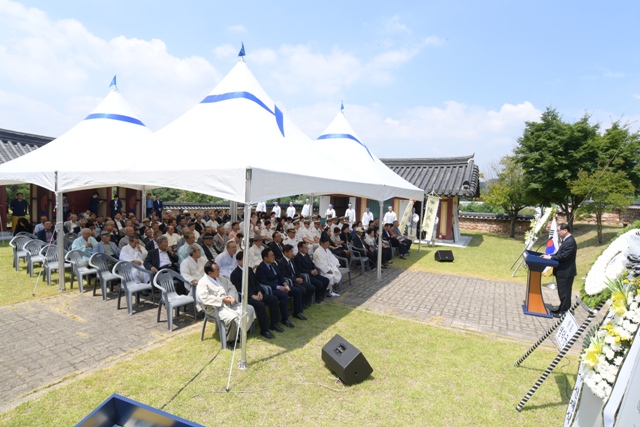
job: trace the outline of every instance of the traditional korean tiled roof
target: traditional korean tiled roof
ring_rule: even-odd
[[[440,158],[406,158],[380,159],[383,163],[407,181],[424,190],[427,194],[433,191],[439,196],[479,197],[479,168],[474,163],[474,155],[469,156]]]
[[[5,163],[37,149],[38,148],[55,139],[51,137],[30,134],[7,130],[5,129],[0,129],[0,164]]]

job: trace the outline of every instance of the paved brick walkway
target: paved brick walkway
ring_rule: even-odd
[[[133,316],[128,316],[125,308],[117,310],[114,295],[106,302],[88,291],[83,294],[71,292],[51,298],[27,302],[0,308],[0,334],[2,341],[0,348],[0,412],[16,404],[24,394],[57,381],[71,374],[98,368],[105,363],[133,350],[140,349],[176,335],[181,330],[185,332],[198,329],[201,324],[195,325],[189,316],[175,320],[173,333],[167,331],[166,316],[163,311],[161,324],[156,322],[157,309],[149,303],[142,303]],[[418,319],[446,327],[462,328],[533,343],[552,324],[554,320],[524,315],[521,310],[525,289],[523,285],[511,283],[396,269],[388,269],[383,271],[383,281],[377,282],[374,270],[361,274],[354,270],[352,286],[346,285],[339,302]],[[545,302],[557,304],[557,292],[544,289]],[[580,323],[585,317],[581,309],[577,318]]]

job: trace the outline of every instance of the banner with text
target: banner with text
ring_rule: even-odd
[[[426,204],[425,213],[423,222],[422,229],[425,233],[425,239],[429,241],[435,238],[434,233],[434,227],[436,223],[436,219],[440,200],[440,198],[436,196],[428,196]]]

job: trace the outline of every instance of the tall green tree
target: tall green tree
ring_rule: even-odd
[[[530,197],[527,192],[528,184],[524,177],[524,172],[521,165],[514,156],[504,156],[500,161],[498,165],[494,166],[494,172],[497,176],[496,180],[490,185],[487,196],[482,199],[487,203],[494,206],[500,206],[510,217],[510,237],[515,237],[516,221],[519,211],[529,205],[531,201]]]
[[[576,179],[580,170],[594,171],[600,158],[598,147],[594,144],[588,143],[598,135],[599,125],[591,125],[587,114],[575,123],[565,123],[555,109],[547,108],[539,122],[526,122],[523,136],[519,138],[515,154],[523,169],[523,180],[528,183],[526,192],[529,198],[537,204],[546,205],[557,204],[566,212],[569,224],[573,223],[575,209],[583,200],[581,196],[571,191],[568,182]]]
[[[578,216],[585,214],[590,216],[595,214],[597,226],[597,235],[599,244],[603,244],[602,229],[602,215],[606,212],[610,212],[615,209],[622,210],[627,208],[633,201],[633,196],[635,192],[635,188],[625,172],[620,170],[614,171],[613,168],[608,168],[600,172],[593,174],[583,170],[579,171],[577,179],[569,181],[569,186],[572,192],[585,200],[579,208],[577,212]]]

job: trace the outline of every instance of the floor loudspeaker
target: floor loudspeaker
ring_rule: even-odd
[[[336,334],[322,349],[322,359],[325,363],[341,380],[346,385],[356,384],[367,378],[373,371],[367,360],[361,352],[338,334]]]
[[[439,262],[453,262],[454,258],[453,254],[451,250],[439,250],[435,252],[435,260]]]

